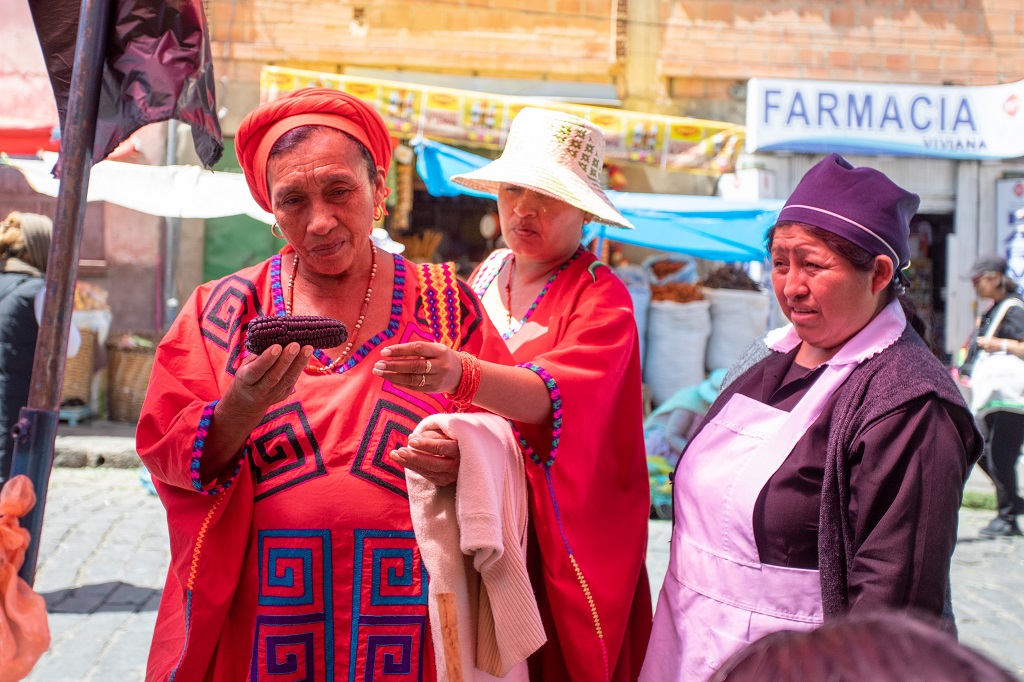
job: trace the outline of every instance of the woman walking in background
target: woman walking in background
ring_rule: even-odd
[[[49,217],[38,214],[11,212],[0,225],[0,486],[9,478],[14,444],[11,429],[19,418],[21,408],[27,406],[37,337],[42,314],[45,279],[52,233],[52,222]],[[80,338],[77,328],[72,324],[69,334],[68,356],[74,356],[78,351]]]
[[[981,354],[975,362],[972,374],[972,409],[985,437],[985,452],[979,464],[995,485],[998,515],[978,533],[985,538],[1021,536],[1016,516],[1024,512],[1024,500],[1018,494],[1017,464],[1024,441],[1024,326],[1024,303],[1018,293],[1017,283],[1007,275],[1007,260],[998,255],[988,254],[978,258],[972,266],[970,277],[979,298],[992,300],[992,304],[978,320],[976,344]],[[999,365],[986,367],[987,362]]]

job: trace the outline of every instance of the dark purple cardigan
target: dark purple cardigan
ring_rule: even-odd
[[[965,423],[973,424],[969,411],[945,367],[933,356],[920,336],[909,326],[892,346],[858,366],[839,389],[840,395],[834,409],[825,465],[819,522],[818,550],[823,610],[827,619],[845,613],[848,607],[848,577],[854,559],[853,532],[846,511],[850,505],[849,468],[845,459],[857,435],[875,420],[919,398],[930,397],[943,401],[965,414]],[[740,372],[745,372],[773,353],[759,338],[729,372],[728,382]],[[716,415],[736,392],[739,382],[732,381],[725,387],[701,423],[700,428]],[[975,427],[975,451],[968,455],[972,465],[980,457],[982,440]]]

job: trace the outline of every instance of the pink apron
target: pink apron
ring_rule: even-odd
[[[819,571],[760,564],[753,528],[753,509],[760,492],[818,416],[828,400],[860,362],[891,346],[902,334],[906,321],[898,302],[888,306],[842,348],[791,412],[776,409],[737,393],[697,435],[681,461],[675,477],[675,517],[669,567],[658,602],[647,656],[640,677],[641,682],[705,681],[735,652],[766,634],[784,629],[807,630],[823,623]],[[790,326],[769,334],[766,344],[785,353],[801,342]]]

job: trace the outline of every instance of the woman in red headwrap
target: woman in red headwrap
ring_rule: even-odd
[[[385,124],[371,106],[342,92],[306,89],[255,109],[237,130],[237,152],[252,194],[263,208],[274,213],[285,247],[268,261],[202,286],[193,294],[158,349],[149,390],[137,432],[138,448],[168,512],[172,560],[158,616],[146,677],[151,680],[373,679],[397,674],[416,681],[435,679],[427,612],[427,581],[412,528],[404,472],[387,458],[423,417],[452,409],[451,396],[408,392],[371,371],[384,350],[398,343],[420,340],[443,343],[486,359],[511,363],[507,350],[466,285],[458,283],[450,265],[415,266],[372,245],[372,223],[382,215],[392,146]],[[273,345],[258,355],[245,353],[247,322],[258,316],[325,315],[345,322],[349,339],[334,349]],[[526,370],[509,367],[479,385],[480,394],[504,396],[523,374],[536,383],[506,416],[539,423],[551,409],[544,384]],[[437,370],[427,366],[419,384]]]

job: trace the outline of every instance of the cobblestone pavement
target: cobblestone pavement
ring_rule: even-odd
[[[139,485],[138,469],[55,469],[52,474],[44,520],[35,588],[45,597],[50,614],[51,646],[27,680],[43,682],[130,682],[144,679],[146,657],[169,559],[168,539],[163,509],[156,497],[147,495]]]
[[[963,509],[960,514],[958,541],[952,564],[952,584],[954,608],[961,642],[983,652],[1019,676],[1024,676],[1024,538],[988,540],[978,538],[977,531],[993,518],[994,512]],[[667,567],[671,523],[659,520],[650,522],[648,564],[655,601]]]
[[[45,596],[49,608],[52,644],[28,680],[35,682],[133,682],[142,680],[160,592],[169,558],[163,509],[156,498],[145,494],[138,483],[137,470],[111,469],[57,469],[52,473],[35,588]],[[961,513],[960,538],[953,565],[954,601],[962,642],[981,650],[1018,674],[1024,676],[1024,538],[978,541],[975,532],[989,520],[991,512],[965,510]],[[670,523],[651,520],[648,562],[655,599],[667,569]]]

